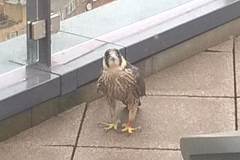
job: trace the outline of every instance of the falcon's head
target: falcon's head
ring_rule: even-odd
[[[122,70],[126,67],[127,63],[123,56],[121,54],[119,50],[115,49],[108,49],[105,53],[103,59],[103,68],[106,70]]]

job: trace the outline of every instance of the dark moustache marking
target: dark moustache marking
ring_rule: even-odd
[[[105,53],[104,55],[105,57],[104,58],[106,66],[109,68],[109,64],[108,59],[110,55],[109,54],[111,50],[112,49],[108,49]]]
[[[123,65],[122,64],[122,57],[120,55],[119,60],[119,66]]]
[[[123,65],[122,64],[122,56],[120,52],[121,51],[115,50],[119,59],[119,66]]]

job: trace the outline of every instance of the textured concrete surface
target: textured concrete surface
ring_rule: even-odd
[[[240,62],[240,37],[233,38],[221,44],[210,48],[205,51],[175,65],[154,74],[146,78],[147,97],[142,97],[142,105],[139,109],[133,127],[142,126],[142,131],[129,135],[120,131],[110,131],[107,133],[103,132],[103,128],[98,126],[98,122],[105,121],[110,121],[110,113],[105,98],[101,98],[87,105],[84,103],[73,108],[63,113],[9,139],[0,143],[0,159],[19,160],[42,160],[51,159],[76,160],[80,159],[87,160],[136,159],[143,160],[145,159],[182,160],[179,144],[181,137],[190,135],[230,131],[234,131],[240,122],[239,118],[240,110],[240,98],[235,97],[239,94]],[[157,63],[157,59],[151,58],[137,64],[144,72],[146,76],[154,71],[154,63]],[[84,92],[86,97],[80,97],[73,102],[90,101],[95,93],[95,81],[87,86],[88,93],[81,89],[76,92]],[[118,103],[117,113],[118,117],[123,122],[127,121],[128,115],[128,111],[122,103]],[[41,114],[36,116],[36,122],[41,121]],[[67,104],[67,96],[62,100],[62,104]],[[44,107],[41,113],[47,112]]]
[[[69,160],[71,157],[72,151],[72,147],[60,147],[40,146],[31,146],[31,147],[24,145],[11,146],[7,146],[1,145],[0,148],[0,159],[3,160],[54,160]]]
[[[233,39],[231,36],[230,39],[225,42],[219,44],[214,46],[207,49],[206,51],[211,52],[211,51],[220,52],[228,52],[232,53],[233,51]]]
[[[146,77],[146,82],[147,94],[150,95],[156,94],[161,95],[178,95],[201,96],[226,96],[233,97],[234,93],[234,89],[233,66],[233,60],[232,53],[226,52],[203,52],[178,64],[161,71],[147,78]]]
[[[77,148],[76,153],[74,160],[79,160],[77,159],[86,160],[147,160],[145,159],[154,160],[170,160],[168,159],[177,160],[182,160],[181,154],[180,151],[170,151],[152,150],[148,150],[128,149],[119,149],[113,148],[109,149],[97,148]]]
[[[26,144],[31,146],[42,145],[74,145],[75,143],[78,131],[82,118],[83,112],[85,105],[86,104],[82,104],[73,108],[72,109],[62,113],[57,116],[46,121],[37,126],[36,126],[13,137],[3,142],[2,143],[6,145],[24,145]]]
[[[103,98],[92,103],[88,107],[79,141],[78,146],[96,146],[119,147],[144,148],[159,148],[179,149],[179,139],[183,136],[194,134],[219,132],[222,131],[229,131],[234,130],[234,103],[233,99],[211,98],[206,98],[166,97],[150,96],[142,100],[142,105],[138,112],[134,126],[142,126],[142,132],[133,134],[130,137],[125,133],[111,131],[106,134],[103,129],[97,127],[98,122],[106,121],[109,122],[110,118],[109,109],[104,98]],[[119,105],[117,113],[119,119],[123,122],[127,121],[128,112],[124,106],[119,103]]]

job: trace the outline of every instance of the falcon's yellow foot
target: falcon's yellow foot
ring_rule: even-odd
[[[111,123],[101,122],[97,125],[101,126],[105,126],[104,129],[105,132],[107,132],[112,129],[117,130],[119,122],[120,123],[122,122],[120,120],[116,120],[118,121]]]
[[[141,129],[141,127],[132,128],[131,125],[125,124],[126,123],[122,124],[122,127],[125,127],[120,131],[124,132],[128,132],[130,134],[134,132],[132,131],[140,131]]]

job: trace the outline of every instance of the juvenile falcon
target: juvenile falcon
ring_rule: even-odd
[[[123,129],[122,130],[123,132],[128,131],[126,132],[131,133],[137,130],[141,127],[132,128],[132,124],[135,118],[137,111],[137,107],[141,105],[140,97],[145,96],[145,83],[143,78],[141,74],[141,70],[127,62],[121,54],[119,50],[115,49],[108,49],[105,53],[103,60],[103,69],[101,74],[97,82],[97,87],[100,92],[106,96],[107,101],[110,108],[111,118],[112,122],[110,124],[106,123],[100,123],[106,125],[105,129],[108,130],[113,129],[117,130],[117,126],[120,121],[116,119],[115,115],[116,105],[116,100],[120,101],[125,105],[126,105],[129,111],[129,117],[127,123],[122,124]]]

